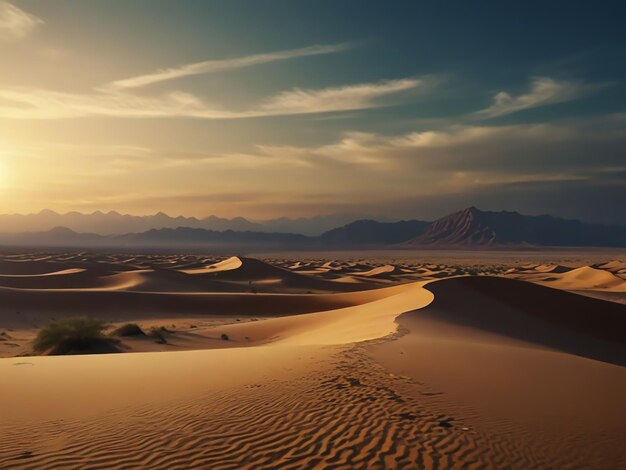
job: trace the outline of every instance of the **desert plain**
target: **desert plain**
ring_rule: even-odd
[[[289,253],[222,256],[193,254],[4,251],[0,259],[0,468],[183,468],[411,468],[618,469],[626,466],[626,253],[620,251],[463,252],[398,250],[381,252]],[[41,328],[50,323],[81,316],[101,320],[106,325],[107,345],[60,355],[33,352],[33,342]],[[130,323],[139,329],[129,333],[119,329]]]

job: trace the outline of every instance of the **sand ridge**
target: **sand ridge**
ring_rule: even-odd
[[[380,343],[369,348],[370,355],[394,373],[425,381],[443,392],[456,402],[448,412],[473,417],[472,422],[475,429],[488,429],[497,436],[515,436],[516,442],[545,459],[542,466],[549,468],[621,468],[626,462],[619,443],[626,435],[626,412],[622,398],[626,392],[626,339],[625,335],[626,307],[518,281],[494,278],[458,278],[431,283],[425,287],[434,293],[434,301],[423,309],[399,316],[400,332],[396,341]]]

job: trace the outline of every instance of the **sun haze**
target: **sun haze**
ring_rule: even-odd
[[[164,211],[171,215],[267,218],[346,213],[374,216],[429,219],[462,207],[468,199],[485,209],[516,209],[530,214],[545,213],[603,223],[625,222],[624,213],[616,209],[626,196],[623,179],[624,117],[624,69],[603,57],[623,57],[623,32],[616,15],[568,4],[566,9],[551,5],[537,15],[526,5],[505,6],[493,1],[489,7],[396,4],[392,7],[363,1],[358,9],[344,2],[277,2],[271,6],[244,2],[164,1],[32,1],[0,2],[0,144],[2,165],[11,176],[3,185],[0,212],[77,211],[112,210],[139,215]]]

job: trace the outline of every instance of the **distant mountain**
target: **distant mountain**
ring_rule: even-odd
[[[310,238],[299,234],[275,233],[244,231],[217,231],[193,228],[179,227],[175,229],[154,229],[141,233],[113,237],[116,242],[125,244],[138,245],[156,245],[160,246],[175,245],[217,245],[224,246],[229,245],[297,247],[310,244]]]
[[[400,243],[411,239],[420,235],[430,226],[430,222],[415,220],[392,222],[380,222],[372,220],[358,220],[346,225],[328,231],[318,237],[318,241],[325,244],[342,245],[351,245],[355,244],[364,245],[380,245]]]
[[[98,234],[88,233],[78,233],[65,227],[56,227],[51,230],[40,232],[6,233],[0,233],[0,244],[7,246],[86,246],[99,245],[108,238]]]
[[[354,214],[335,214],[331,215],[323,215],[306,218],[295,218],[295,219],[283,217],[260,222],[264,228],[264,231],[286,233],[298,233],[311,236],[316,236],[335,228],[349,223],[362,217],[362,215]],[[385,222],[390,221],[384,218],[378,220]]]
[[[471,207],[431,222],[413,220],[394,222],[379,222],[372,220],[359,220],[328,231],[319,236],[312,237],[299,234],[244,230],[211,230],[202,228],[184,227],[151,229],[135,233],[104,235],[93,233],[81,233],[66,227],[56,227],[46,231],[34,231],[18,233],[0,233],[0,245],[11,246],[82,247],[159,247],[186,248],[191,247],[214,248],[310,249],[347,248],[353,247],[370,248],[380,247],[409,248],[515,248],[535,246],[626,247],[626,227],[591,224],[549,216],[528,216],[513,212],[490,212]]]
[[[407,242],[407,245],[416,246],[485,247],[506,245],[515,246],[531,245],[550,246],[571,246],[626,247],[626,226],[608,226],[584,223],[580,221],[563,219],[547,215],[537,216],[528,216],[506,211],[498,212],[481,211],[475,207],[471,207],[441,218],[433,222],[424,233]]]
[[[89,214],[74,212],[60,214],[50,210],[44,210],[35,214],[8,214],[0,215],[0,232],[7,232],[46,231],[56,227],[65,227],[78,232],[87,232],[107,235],[142,232],[155,228],[175,228],[180,226],[218,230],[263,230],[263,226],[240,217],[232,219],[227,219],[211,216],[200,219],[193,217],[172,217],[162,212],[153,215],[143,216],[136,216],[118,213],[114,211],[106,212],[97,211]]]
[[[119,213],[115,211],[104,212],[98,211],[87,214],[72,212],[62,214],[46,209],[34,214],[0,214],[0,232],[5,233],[38,232],[51,230],[56,227],[65,227],[80,233],[86,232],[104,235],[112,235],[130,233],[138,233],[154,229],[185,227],[221,231],[229,230],[266,232],[297,233],[313,236],[318,235],[330,229],[349,222],[358,217],[345,214],[292,219],[288,218],[278,218],[260,222],[250,221],[242,217],[237,217],[230,219],[211,216],[202,218],[178,216],[172,217],[162,212],[153,215],[137,216]]]
[[[78,233],[65,227],[56,227],[50,230],[42,232],[6,233],[0,234],[0,244],[7,246],[79,247],[91,248],[102,247],[112,248],[117,247],[215,247],[251,247],[266,248],[301,247],[311,245],[311,239],[303,235],[246,231],[216,231],[197,228],[180,227],[176,228],[152,229],[144,232],[119,235],[102,235],[91,233]]]

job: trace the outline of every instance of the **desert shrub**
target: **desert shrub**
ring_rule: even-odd
[[[223,333],[222,335],[221,333],[221,339],[224,340],[229,340],[229,336],[227,334]]]
[[[152,327],[150,330],[150,336],[151,336],[155,338],[157,343],[162,344],[166,344],[167,340],[164,334],[164,332],[165,332],[169,331],[165,328],[163,327]]]
[[[114,330],[111,334],[117,336],[145,336],[144,331],[136,324],[132,323],[128,323]]]
[[[102,333],[106,325],[101,321],[96,319],[85,317],[76,317],[53,322],[42,328],[38,333],[33,345],[35,351],[40,353],[47,352],[54,355],[61,354],[66,354],[74,352],[84,352],[96,350],[109,350],[113,349],[113,341]]]

